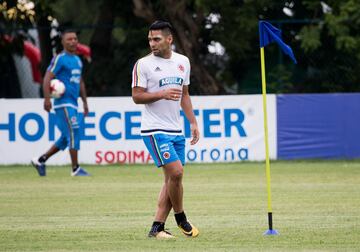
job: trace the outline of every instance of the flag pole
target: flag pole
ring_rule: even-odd
[[[268,204],[268,215],[269,229],[263,235],[276,235],[279,233],[273,229],[272,213],[271,198],[271,188],[269,150],[268,139],[267,111],[266,104],[266,85],[265,68],[265,64],[264,47],[272,42],[276,42],[280,46],[281,50],[291,58],[296,65],[297,62],[292,50],[291,47],[284,43],[281,38],[281,30],[274,27],[269,23],[265,21],[259,21],[260,48],[261,64],[262,86],[263,107],[264,115],[265,144],[266,162],[266,176],[267,182]]]
[[[267,185],[267,189],[268,201],[267,199],[268,207],[268,219],[269,229],[263,234],[266,235],[277,235],[278,233],[277,231],[273,229],[272,212],[271,188],[270,166],[269,152],[268,135],[267,111],[266,89],[265,63],[264,47],[260,47],[261,68],[262,84],[262,91],[263,105],[264,121],[265,143],[266,165],[266,173]]]

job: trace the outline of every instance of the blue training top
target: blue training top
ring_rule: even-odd
[[[77,109],[78,105],[77,101],[79,97],[80,93],[80,82],[82,71],[83,66],[80,58],[76,55],[71,54],[63,52],[54,57],[46,70],[54,74],[56,79],[58,79],[64,83],[66,89],[64,94],[60,98],[54,99],[54,109],[62,107],[72,107]]]

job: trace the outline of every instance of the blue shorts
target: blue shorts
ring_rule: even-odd
[[[185,140],[184,136],[180,135],[154,134],[156,135],[144,136],[142,137],[144,142],[156,165],[160,167],[164,165],[175,161],[180,160],[183,166],[185,165]]]
[[[70,107],[63,107],[55,109],[56,117],[56,122],[58,127],[61,132],[60,138],[55,142],[55,146],[62,150],[67,148],[72,149],[79,150],[80,146],[79,125],[79,118],[78,114],[77,109]]]

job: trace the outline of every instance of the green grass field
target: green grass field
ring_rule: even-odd
[[[85,168],[94,176],[87,178],[70,177],[69,167],[48,167],[47,177],[39,177],[31,166],[0,166],[0,251],[208,251],[360,251],[360,161],[355,161],[271,162],[273,216],[274,226],[279,232],[279,236],[262,236],[268,227],[267,220],[267,197],[264,163],[203,164],[187,166],[184,179],[184,204],[188,217],[200,229],[200,236],[195,239],[183,237],[177,228],[172,213],[167,221],[167,227],[178,239],[163,242],[147,238],[147,233],[152,222],[158,193],[163,182],[162,171],[152,166],[90,166]]]

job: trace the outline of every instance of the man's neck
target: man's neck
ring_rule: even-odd
[[[170,51],[164,53],[163,55],[155,55],[153,56],[159,57],[165,59],[170,59],[172,55],[172,50],[168,50]]]
[[[170,59],[172,55],[172,51],[170,50],[166,53],[165,53],[163,58],[168,59]]]
[[[64,51],[66,54],[75,55],[75,52],[72,52],[68,50],[64,49]]]

